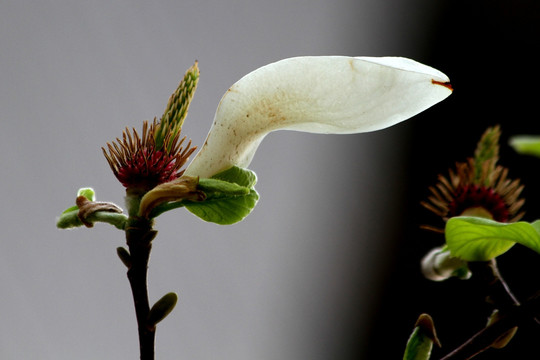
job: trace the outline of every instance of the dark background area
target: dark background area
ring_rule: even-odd
[[[520,178],[525,186],[522,196],[526,198],[524,221],[540,219],[540,159],[516,154],[508,145],[509,136],[523,134],[540,134],[540,121],[537,108],[540,94],[538,83],[538,52],[540,48],[540,4],[536,1],[445,1],[426,51],[431,64],[447,71],[455,90],[451,97],[439,105],[437,119],[421,114],[409,129],[409,157],[403,177],[403,189],[406,199],[403,210],[405,217],[399,232],[394,268],[391,272],[377,311],[372,318],[372,333],[366,359],[398,359],[402,353],[395,340],[415,324],[415,316],[425,311],[433,316],[443,349],[435,349],[431,358],[436,359],[445,355],[483,327],[489,314],[484,301],[484,295],[473,282],[454,279],[439,283],[424,280],[419,272],[419,261],[424,254],[444,241],[441,235],[419,229],[418,224],[441,225],[441,220],[419,205],[428,195],[428,187],[435,184],[439,173],[446,175],[448,170],[456,162],[472,156],[478,140],[487,127],[499,124],[502,130],[499,164],[510,168],[509,178]],[[501,273],[519,299],[524,300],[540,288],[540,262],[536,254],[518,245],[497,260]],[[532,322],[520,328],[511,343],[504,349],[487,351],[475,358],[482,359],[540,359],[540,325]]]

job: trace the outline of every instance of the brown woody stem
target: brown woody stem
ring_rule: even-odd
[[[456,349],[440,360],[465,360],[470,359],[489,348],[500,338],[513,328],[540,315],[540,291],[521,305],[517,299],[511,292],[509,287],[502,277],[499,271],[495,259],[487,262],[469,263],[469,267],[477,281],[480,285],[484,286],[490,301],[494,306],[500,310],[501,317],[495,322],[478,332]]]
[[[126,241],[129,248],[131,263],[128,269],[127,274],[131,287],[133,296],[138,327],[140,351],[140,360],[154,360],[155,327],[148,324],[148,316],[150,309],[148,297],[147,282],[147,276],[148,264],[153,240],[157,233],[153,228],[150,220],[130,217],[126,230]]]
[[[519,306],[515,305],[510,309],[496,322],[480,331],[459,347],[440,360],[467,360],[486,350],[499,338],[511,329],[527,321],[532,321],[532,319],[540,314],[540,292],[539,292]]]

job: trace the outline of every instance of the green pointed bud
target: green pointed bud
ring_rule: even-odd
[[[130,253],[123,247],[118,247],[117,249],[117,253],[120,259],[123,263],[128,269],[131,268],[132,262]]]
[[[188,69],[175,92],[171,96],[159,124],[155,127],[154,137],[157,150],[161,150],[164,146],[166,151],[170,151],[170,147],[174,138],[179,134],[185,118],[192,98],[194,94],[198,83],[199,75],[198,63],[196,61],[193,66]]]
[[[499,142],[501,131],[499,126],[495,126],[487,129],[482,136],[477,145],[474,158],[475,170],[475,177],[474,182],[481,185],[486,185],[489,183],[489,179],[485,179],[483,184],[481,182],[485,173],[492,173],[495,169],[499,154]]]
[[[166,294],[159,300],[154,304],[150,310],[148,317],[148,327],[155,328],[156,324],[163,320],[174,308],[177,302],[178,298],[176,293],[171,292]]]
[[[428,360],[430,357],[433,343],[440,347],[441,345],[437,337],[433,321],[430,315],[426,314],[421,314],[416,322],[415,327],[408,341],[404,355],[403,360]]]

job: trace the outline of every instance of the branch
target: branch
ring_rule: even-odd
[[[148,322],[150,309],[149,305],[147,285],[147,275],[148,265],[152,244],[151,242],[158,232],[153,230],[151,222],[147,220],[130,218],[130,221],[126,228],[126,239],[129,250],[129,261],[123,262],[129,264],[127,275],[131,286],[134,302],[138,327],[141,360],[154,360],[155,329],[155,325],[150,326]]]
[[[467,360],[488,349],[496,341],[502,336],[506,334],[509,330],[526,322],[540,315],[540,291],[520,305],[514,305],[501,316],[499,320],[480,331],[459,347],[440,360]]]

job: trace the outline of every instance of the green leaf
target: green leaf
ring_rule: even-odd
[[[212,199],[208,199],[203,202],[186,204],[185,207],[193,214],[206,221],[222,225],[228,225],[233,224],[242,220],[250,213],[255,206],[259,198],[258,193],[252,189],[248,195]]]
[[[195,215],[206,221],[216,223],[222,225],[229,225],[243,220],[254,208],[260,196],[253,187],[256,183],[257,179],[255,173],[246,169],[242,169],[237,167],[233,167],[216,175],[209,179],[199,179],[199,186],[200,190],[204,191],[207,196],[206,200],[201,202],[186,202],[185,207]]]
[[[540,137],[536,136],[515,136],[510,139],[510,144],[514,149],[516,151],[521,154],[528,155],[537,156],[535,157],[540,157]]]
[[[440,346],[439,340],[437,338],[432,318],[427,314],[421,314],[417,321],[414,329],[408,341],[403,358],[403,360],[428,360],[431,355],[431,351],[434,343]]]
[[[229,182],[212,178],[208,179],[200,179],[197,188],[198,190],[202,190],[204,192],[208,195],[215,197],[222,196],[229,196],[246,195],[250,193],[250,188],[243,186],[239,185],[236,183]]]
[[[526,238],[524,237],[515,241],[522,245],[527,247],[533,250],[538,253],[540,253],[540,220],[536,220],[536,221],[526,224],[529,224],[531,228],[535,230],[535,233],[531,236]]]
[[[458,257],[466,261],[487,261],[503,254],[511,248],[515,243],[519,243],[539,253],[540,253],[540,220],[533,223],[524,222],[508,223],[502,223],[483,218],[473,217],[453,217],[447,222],[445,231],[446,241],[448,247],[454,256]]]
[[[254,187],[257,181],[257,178],[255,173],[247,169],[240,168],[236,166],[230,168],[211,177],[215,179],[222,180],[228,182],[237,184],[251,189]]]

